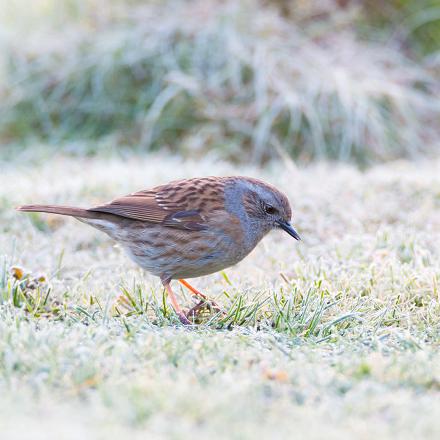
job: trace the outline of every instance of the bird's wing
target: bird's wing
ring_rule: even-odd
[[[206,229],[209,214],[224,207],[224,193],[221,182],[216,178],[202,178],[177,181],[148,190],[141,191],[118,198],[106,204],[92,208],[88,211],[108,213],[126,218],[153,223],[184,230],[198,231]]]

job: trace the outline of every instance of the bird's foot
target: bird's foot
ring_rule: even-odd
[[[202,299],[203,300],[199,301],[196,305],[186,312],[186,317],[194,320],[198,315],[202,309],[207,308],[216,312],[216,313],[220,313],[224,314],[225,312],[221,310],[217,303],[214,302],[214,301]]]
[[[191,318],[194,320],[197,316],[201,309],[205,306],[206,302],[203,300],[202,300],[186,312],[186,317]]]
[[[180,312],[179,314],[178,312],[178,317],[181,323],[185,325],[192,325],[192,323],[188,318],[189,315],[185,314],[184,312]]]

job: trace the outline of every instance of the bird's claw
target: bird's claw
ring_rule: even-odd
[[[209,300],[202,299],[193,307],[186,312],[181,311],[177,313],[179,319],[182,324],[187,326],[189,325],[193,325],[196,318],[201,310],[205,307],[209,308],[209,309],[214,311],[218,313],[226,314],[221,309],[218,304],[213,301]]]
[[[183,325],[192,325],[191,321],[189,321],[189,320],[184,312],[180,312],[179,314],[178,312],[178,317],[180,321]]]
[[[224,311],[222,311],[218,304],[213,301],[209,300],[209,302],[203,299],[197,303],[197,304],[185,313],[186,317],[194,319],[197,315],[201,309],[202,309],[206,306],[210,309],[218,313],[220,313],[224,314]]]

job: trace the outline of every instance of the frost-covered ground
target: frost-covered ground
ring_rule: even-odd
[[[0,424],[3,439],[42,438],[148,438],[259,438],[263,437],[332,438],[440,438],[440,163],[396,163],[375,167],[364,172],[348,166],[321,164],[304,169],[274,164],[262,171],[209,160],[190,162],[156,156],[123,159],[54,157],[35,162],[24,157],[0,164]],[[294,223],[304,240],[299,244],[282,232],[269,235],[245,261],[224,272],[192,281],[195,286],[217,299],[230,313],[226,319],[208,316],[192,329],[183,327],[163,304],[160,281],[140,272],[106,236],[70,218],[16,213],[12,207],[26,203],[58,203],[88,206],[130,192],[184,176],[246,174],[268,180],[287,192],[294,208]],[[25,269],[21,281],[13,278],[12,265]],[[188,294],[178,289],[184,307],[194,304]]]

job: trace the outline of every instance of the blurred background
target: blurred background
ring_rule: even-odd
[[[280,157],[305,162],[323,158],[357,163],[362,166],[380,161],[433,155],[439,152],[440,109],[440,0],[197,0],[189,1],[84,0],[0,0],[0,147],[3,157],[41,148],[77,155],[93,155],[98,153],[164,151],[197,158],[208,153],[226,160],[264,164],[270,159]]]

